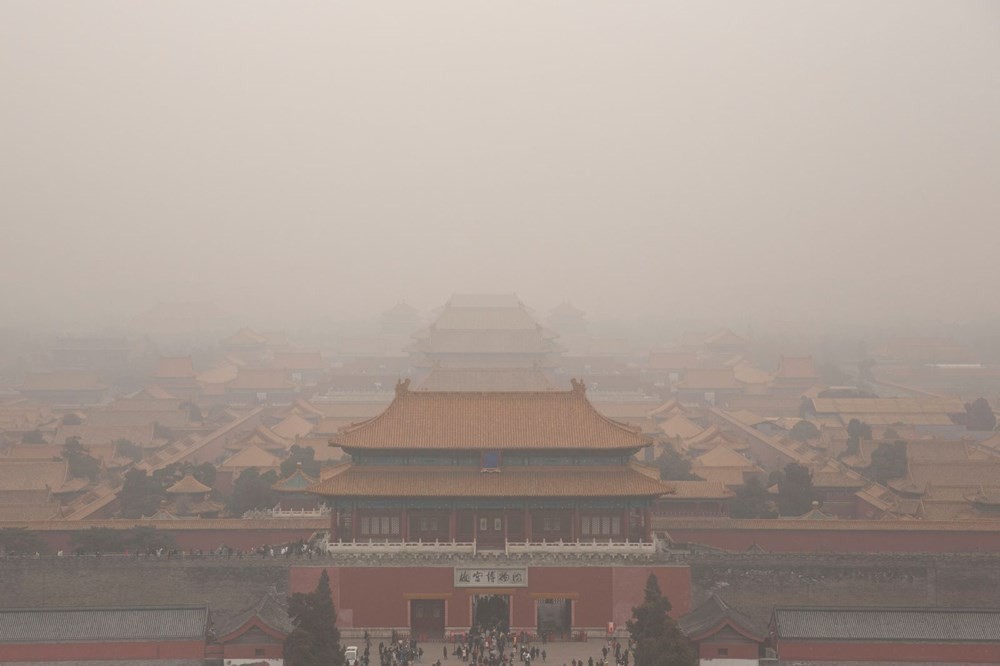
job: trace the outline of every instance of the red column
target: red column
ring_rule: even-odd
[[[580,511],[578,506],[575,506],[573,512],[573,521],[571,527],[572,527],[571,538],[572,541],[579,541],[580,519]]]
[[[525,506],[524,513],[524,527],[525,537],[526,541],[532,541],[532,526],[531,513],[529,509]]]
[[[644,511],[644,517],[645,537],[648,542],[653,542],[652,534],[652,530],[651,509],[649,505],[647,505]]]
[[[457,507],[453,506],[450,513],[449,520],[449,536],[451,541],[457,541]]]
[[[330,542],[336,542],[339,538],[339,517],[340,513],[339,508],[335,505],[331,511],[330,538]]]
[[[352,541],[356,541],[358,534],[358,511],[356,505],[352,507],[351,535]]]
[[[401,530],[400,535],[403,542],[408,542],[409,531],[408,511],[405,507],[402,509],[401,520]]]
[[[619,535],[619,539],[631,540],[632,539],[630,524],[630,509],[626,506],[623,512],[623,519],[621,532]]]

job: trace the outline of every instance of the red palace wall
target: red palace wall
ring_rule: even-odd
[[[305,527],[291,526],[259,529],[240,525],[239,520],[225,521],[229,525],[206,529],[187,529],[161,524],[169,521],[161,521],[153,526],[172,536],[182,550],[214,550],[223,544],[238,550],[247,550],[266,545],[275,545],[296,542],[302,539],[307,540],[318,531],[322,531],[326,527]],[[49,529],[39,530],[35,533],[54,551],[62,550],[67,553],[73,552],[69,542],[75,532],[88,529],[90,525],[82,522],[79,527],[72,529]],[[106,526],[113,521],[100,521],[97,525]],[[121,527],[129,527],[134,523],[130,523]],[[204,521],[207,528],[210,521]]]
[[[226,659],[248,659],[256,657],[263,659],[278,659],[282,658],[283,652],[283,648],[282,644],[269,644],[265,643],[255,644],[228,644],[223,647],[223,657]],[[257,654],[256,650],[263,650],[263,654]]]
[[[758,659],[760,652],[760,647],[755,643],[746,643],[724,642],[713,643],[709,642],[702,642],[698,644],[699,659]],[[720,654],[720,649],[726,650],[725,654]]]
[[[30,644],[4,643],[0,644],[0,662],[15,661],[27,661],[116,660],[194,659],[201,660],[205,657],[206,645],[205,641],[179,641],[175,642],[125,642]]]
[[[836,528],[809,525],[798,528],[781,521],[771,526],[759,524],[768,522],[754,520],[755,525],[738,526],[738,520],[724,521],[730,524],[724,526],[675,524],[668,519],[659,521],[655,531],[666,532],[675,543],[697,543],[727,550],[743,551],[754,545],[771,552],[920,553],[980,552],[1000,552],[1000,529],[989,530],[935,529],[920,528],[904,529],[897,527],[890,529],[852,529],[841,522]]]
[[[452,567],[387,567],[327,568],[338,616],[338,625],[343,628],[404,628],[410,626],[409,600],[415,598],[445,599],[446,627],[465,629],[471,625],[472,599],[475,594],[499,593],[511,595],[513,627],[531,630],[536,626],[535,599],[548,597],[573,599],[573,627],[606,627],[609,621],[621,627],[630,618],[632,607],[641,603],[646,580],[651,571],[657,576],[662,590],[673,606],[671,616],[678,617],[691,609],[691,570],[685,566],[659,567],[618,566],[614,567],[528,567],[528,588],[455,588]],[[321,567],[293,567],[290,573],[290,592],[313,591],[322,571]]]
[[[844,662],[856,661],[893,662],[979,663],[994,664],[1000,663],[1000,643],[925,643],[919,642],[907,643],[901,642],[869,643],[837,642],[794,642],[781,640],[778,644],[777,651],[782,662],[805,660]]]

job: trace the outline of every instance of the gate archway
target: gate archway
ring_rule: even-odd
[[[501,594],[482,594],[473,596],[472,621],[473,625],[485,630],[494,629],[505,632],[509,630],[510,620],[510,596]]]

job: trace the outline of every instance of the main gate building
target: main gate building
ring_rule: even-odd
[[[588,402],[582,382],[573,381],[571,390],[454,392],[413,390],[405,380],[398,384],[394,400],[381,415],[343,429],[330,441],[350,455],[352,461],[328,471],[310,490],[332,507],[329,549],[340,562],[329,571],[342,631],[395,631],[431,638],[479,624],[558,635],[584,630],[606,630],[609,622],[622,625],[641,599],[646,576],[655,572],[679,615],[690,607],[690,576],[686,567],[668,565],[653,543],[650,510],[653,500],[671,490],[654,471],[634,462],[633,454],[652,443],[636,429],[604,417]],[[294,568],[291,591],[307,591],[316,582],[319,567]]]
[[[311,488],[332,506],[331,541],[463,542],[475,544],[476,550],[507,550],[507,543],[603,541],[634,542],[651,541],[651,501],[670,491],[655,472],[632,462],[633,454],[652,443],[635,429],[600,415],[587,400],[583,383],[574,380],[572,390],[529,392],[451,392],[411,391],[407,380],[398,384],[395,399],[381,415],[343,430],[331,441],[351,456],[352,461],[333,470],[332,475]]]

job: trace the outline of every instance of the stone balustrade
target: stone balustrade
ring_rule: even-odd
[[[640,542],[632,541],[616,542],[611,540],[605,541],[594,540],[588,541],[576,541],[508,542],[506,548],[507,555],[573,554],[642,555],[651,555],[657,553],[656,544],[652,542]]]
[[[388,541],[338,541],[334,542],[326,542],[320,546],[332,554],[345,554],[360,555],[364,554],[383,555],[406,554],[427,554],[474,555],[476,551],[475,542],[437,541],[396,542]]]

